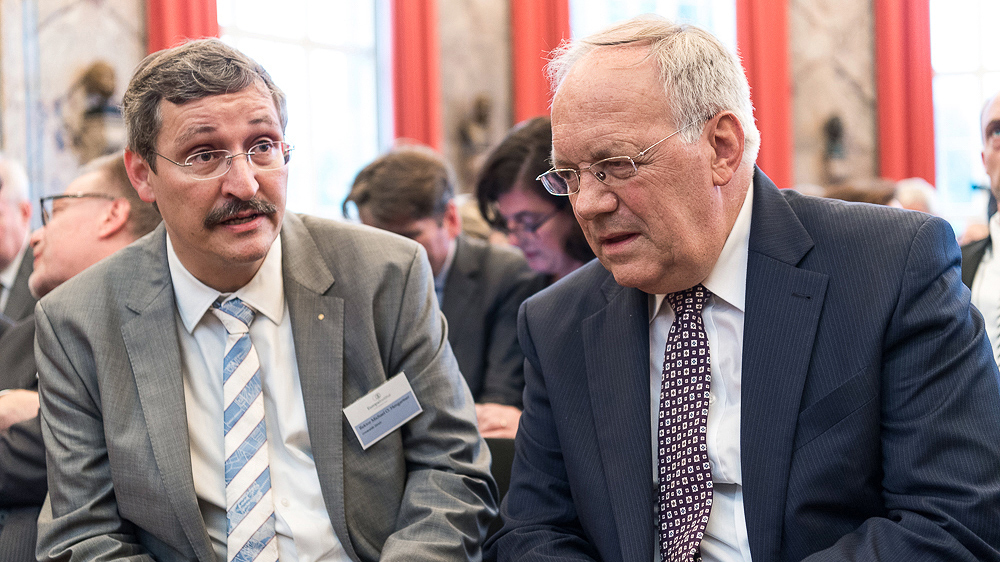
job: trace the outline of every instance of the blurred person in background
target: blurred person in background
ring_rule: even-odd
[[[1000,262],[992,248],[992,238],[1000,236],[1000,214],[994,213],[989,217],[988,228],[988,235],[984,238],[962,246],[962,280],[972,291],[972,304],[976,306],[983,315],[986,326],[986,331],[993,348],[994,358],[1000,365]],[[988,100],[981,111],[981,129],[983,144],[981,156],[989,181],[990,190],[994,199],[1000,197],[1000,92]]]
[[[142,201],[128,180],[122,155],[118,153],[93,160],[62,194],[41,198],[43,225],[30,236],[35,266],[27,282],[34,296],[40,298],[68,279],[149,232],[160,223],[159,214],[151,204]],[[47,491],[45,453],[40,426],[34,346],[35,325],[33,315],[29,315],[4,333],[0,340],[0,362],[4,367],[0,372],[0,405],[0,558],[5,562],[35,561],[36,522]]]
[[[359,217],[364,224],[401,235],[420,243],[426,251],[431,268],[438,302],[448,322],[448,339],[475,401],[480,431],[484,437],[514,438],[519,420],[523,387],[523,355],[517,341],[516,326],[518,308],[523,300],[541,288],[541,281],[515,249],[488,243],[462,233],[463,225],[454,196],[456,181],[452,170],[443,157],[428,147],[412,145],[397,148],[379,157],[359,172],[343,207],[346,216],[348,202],[356,204]]]
[[[28,291],[28,278],[32,270],[31,250],[27,247],[30,230],[31,206],[29,199],[29,188],[27,176],[22,166],[4,155],[0,155],[0,311],[12,322],[16,322],[30,315],[34,307],[35,300]]]
[[[550,284],[559,280],[594,257],[567,199],[550,196],[536,178],[550,169],[551,141],[551,123],[549,117],[537,117],[515,127],[489,155],[480,173],[476,186],[476,193],[481,213],[494,228],[507,233],[510,243],[520,248],[532,269],[547,276]]]
[[[903,208],[923,212],[928,214],[937,215],[936,208],[936,193],[933,185],[922,178],[916,177],[899,180],[896,183],[896,199]]]

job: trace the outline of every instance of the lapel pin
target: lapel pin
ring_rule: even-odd
[[[325,317],[325,315],[321,313],[321,314],[318,315],[318,319],[321,320],[323,320]]]

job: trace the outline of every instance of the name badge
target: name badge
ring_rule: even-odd
[[[355,434],[365,450],[421,413],[422,409],[404,373],[401,372],[345,408],[343,410]]]

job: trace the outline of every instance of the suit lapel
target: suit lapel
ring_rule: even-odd
[[[166,254],[165,231],[161,224],[155,234],[140,242],[146,250],[141,261],[136,263],[133,290],[125,300],[125,305],[137,315],[122,325],[121,332],[132,368],[155,461],[178,521],[199,559],[205,561],[214,560],[214,552],[199,508],[193,481],[180,356],[180,348],[174,320],[176,309]]]
[[[443,299],[441,307],[445,317],[450,319],[449,336],[468,332],[457,323],[468,316],[462,313],[466,308],[468,302],[474,298],[476,285],[469,280],[479,274],[479,257],[473,254],[473,248],[459,236],[456,240],[456,250],[452,268],[447,277]]]
[[[784,198],[758,168],[754,177],[754,203],[748,262],[742,374],[741,452],[745,513],[751,551],[755,559],[771,560],[778,558],[782,531],[789,471],[800,401],[827,286],[827,275],[797,268],[798,264],[813,246],[812,240]]]
[[[986,249],[991,246],[991,239],[988,235],[987,238],[974,242],[962,247],[962,280],[965,285],[971,289],[973,284],[978,267],[985,253]]]
[[[344,344],[344,303],[341,298],[324,294],[334,285],[334,278],[308,230],[297,216],[286,213],[282,233],[284,289],[290,316],[313,456],[327,510],[334,530],[343,547],[352,560],[358,559],[351,543],[345,514],[342,428]]]
[[[654,543],[652,513],[654,502],[652,494],[652,467],[650,401],[649,393],[648,302],[646,294],[634,289],[625,289],[617,285],[609,274],[603,289],[609,301],[608,305],[581,323],[588,385],[601,457],[623,560],[652,560]]]

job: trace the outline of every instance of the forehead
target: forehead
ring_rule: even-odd
[[[982,115],[981,124],[983,132],[985,132],[987,126],[991,121],[1000,120],[1000,94],[996,94],[992,99],[990,99],[984,108]]]
[[[524,211],[532,211],[545,212],[550,211],[556,207],[555,202],[540,196],[534,192],[520,185],[516,185],[510,191],[500,194],[497,199],[498,204],[505,209],[503,211],[512,214]]]
[[[248,127],[267,127],[280,129],[280,120],[272,97],[264,87],[252,86],[238,92],[209,96],[181,104],[175,104],[166,100],[161,100],[160,105],[162,121],[159,139],[182,143],[197,135],[217,133],[239,132]]]
[[[79,176],[70,182],[63,194],[90,193],[96,193],[103,192],[102,188],[104,181],[104,174],[99,170],[93,170]]]
[[[552,121],[554,154],[561,158],[580,158],[600,154],[605,150],[625,150],[643,144],[638,137],[653,126],[670,121],[669,106],[655,58],[649,56],[649,46],[599,47],[579,60],[571,69],[557,91],[553,102]]]

